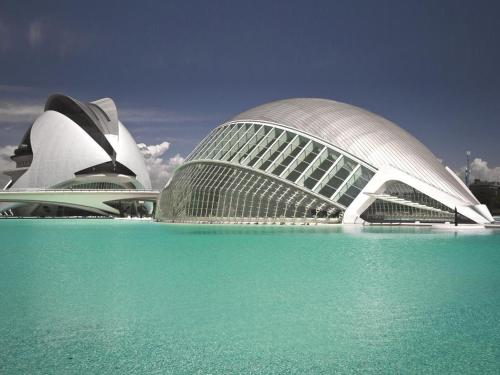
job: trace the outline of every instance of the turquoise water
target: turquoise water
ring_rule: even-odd
[[[188,373],[401,373],[476,373],[500,373],[500,231],[445,232],[421,228],[377,228],[234,226],[190,226],[105,220],[1,220],[0,227],[0,374],[74,373]]]

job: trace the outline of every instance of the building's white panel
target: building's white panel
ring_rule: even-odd
[[[380,169],[364,188],[361,192],[349,206],[344,213],[343,220],[344,223],[362,223],[361,215],[376,199],[373,195],[380,194],[385,190],[385,184],[389,181],[399,181],[412,187],[424,194],[452,209],[456,208],[459,213],[473,221],[480,224],[486,224],[493,221],[488,210],[483,207],[477,207],[481,205],[470,204],[425,182],[416,178],[413,176],[391,166],[387,165]]]
[[[330,204],[333,210],[345,210],[342,222],[349,223],[362,222],[361,216],[377,197],[382,197],[387,181],[399,181],[415,189],[431,201],[435,208],[418,202],[399,199],[400,204],[430,212],[441,212],[439,219],[449,220],[455,207],[460,214],[475,222],[483,224],[493,220],[487,208],[481,205],[469,190],[451,170],[443,165],[430,150],[410,134],[395,124],[379,116],[362,109],[346,104],[324,99],[288,99],[265,104],[248,110],[219,126],[225,136],[217,136],[217,142],[211,140],[210,135],[203,141],[204,153],[192,153],[187,164],[203,161],[211,154],[211,163],[218,163],[221,155],[232,147],[235,153],[248,152],[248,147],[238,151],[241,131],[235,131],[240,123],[253,124],[267,130],[267,135],[257,142],[253,140],[252,145],[257,144],[242,161],[238,158],[230,162],[251,169],[261,175],[271,172],[276,174],[278,180],[289,183],[308,192],[325,198],[324,204]],[[305,188],[304,181],[322,162],[321,153],[315,155],[312,150],[322,148],[339,155],[322,167]],[[182,192],[189,184],[177,184],[175,174],[173,188],[165,194],[166,199],[184,199]],[[284,129],[287,133],[286,139],[294,146],[281,149],[277,137]],[[281,195],[276,192],[263,195],[278,207],[281,201]],[[275,151],[279,152],[272,162],[261,170],[261,166]],[[196,204],[206,196],[195,195]],[[386,196],[387,201],[396,201],[398,197]],[[201,177],[198,188],[205,189]],[[324,209],[320,205],[313,208],[319,212]],[[177,185],[183,187],[178,191],[174,191]],[[224,192],[232,189],[231,184]],[[291,176],[291,182],[284,181]],[[421,215],[425,221],[428,216]],[[404,219],[411,220],[413,215]]]
[[[120,121],[119,126],[118,147],[116,160],[127,167],[135,173],[138,181],[142,184],[145,189],[151,189],[151,184],[149,174],[146,167],[143,156],[139,150],[135,141]]]
[[[75,172],[112,160],[109,156],[81,127],[65,116],[55,111],[47,111],[37,118],[33,125],[31,132],[31,143],[33,151],[33,161],[29,168],[11,188],[47,188],[74,177]]]
[[[386,165],[391,165],[424,181],[433,186],[468,202],[473,202],[469,192],[461,186],[437,159],[430,150],[409,133],[395,124],[377,115],[357,107],[335,101],[322,99],[299,99],[282,100],[265,104],[251,109],[236,116],[230,121],[260,121],[280,124],[314,136],[327,142],[357,157],[378,169]]]

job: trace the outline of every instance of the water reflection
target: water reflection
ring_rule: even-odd
[[[360,236],[368,234],[423,235],[465,236],[470,235],[500,235],[500,230],[496,229],[492,229],[476,226],[431,226],[385,225],[284,225],[258,224],[178,224],[156,223],[158,225],[165,226],[165,230],[180,235],[263,235],[308,234],[322,234],[326,235],[343,234],[354,236]]]

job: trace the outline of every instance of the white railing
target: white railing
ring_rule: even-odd
[[[63,188],[65,189],[49,188],[46,189],[42,188],[14,188],[12,189],[4,190],[0,190],[0,193],[7,193],[12,192],[10,193],[25,192],[99,192],[104,193],[108,192],[133,193],[152,193],[157,194],[161,193],[157,190],[135,189],[79,189]]]

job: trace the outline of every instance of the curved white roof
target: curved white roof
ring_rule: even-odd
[[[258,106],[244,112],[234,117],[229,121],[257,121],[275,123],[309,134],[351,154],[378,169],[385,165],[390,165],[400,170],[461,199],[470,204],[479,204],[473,195],[444,167],[430,150],[412,135],[389,120],[363,109],[350,105],[332,100],[309,98],[296,98],[276,101]]]
[[[135,141],[125,126],[119,121],[118,123],[119,133],[117,153],[116,160],[126,166],[135,173],[138,181],[147,189],[151,189],[151,183],[149,174],[143,156],[139,150]]]
[[[85,103],[63,94],[53,94],[47,99],[44,111],[53,110],[66,114],[75,114],[79,111],[83,112],[100,130],[103,134],[118,135],[118,115],[116,106],[114,102],[111,98],[103,98],[89,103]]]
[[[111,160],[108,154],[80,127],[67,117],[55,111],[46,111],[36,119],[31,129],[31,143],[33,150],[33,160],[28,170],[14,183],[13,188],[47,188],[73,178],[75,172],[86,168],[106,162]]]
[[[139,150],[134,139],[125,127],[118,119],[117,109],[113,101],[107,97],[90,103],[82,103],[70,97],[58,94],[49,97],[44,111],[35,121],[20,143],[28,143],[32,150],[33,155],[31,164],[27,170],[17,181],[13,183],[12,188],[47,188],[75,178],[77,172],[112,161],[113,158],[135,174],[135,178],[145,189],[151,189],[150,179],[143,156]]]

